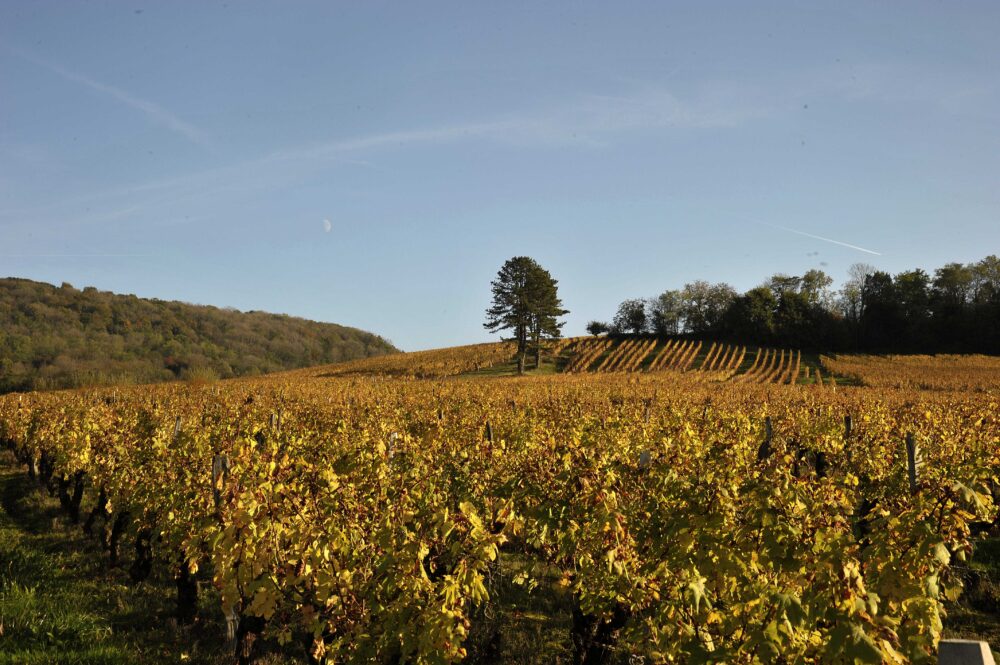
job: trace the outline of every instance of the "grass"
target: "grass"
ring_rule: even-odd
[[[173,620],[174,590],[171,580],[159,578],[133,586],[123,568],[108,569],[106,556],[95,542],[85,539],[80,528],[63,518],[58,501],[40,489],[14,463],[7,452],[0,457],[0,649],[0,664],[122,665],[136,663],[190,663],[206,665],[229,662],[221,648],[222,622],[204,621],[190,628],[178,628]],[[201,609],[204,616],[213,615],[212,597],[205,597]]]

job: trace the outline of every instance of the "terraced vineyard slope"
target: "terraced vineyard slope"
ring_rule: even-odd
[[[556,349],[565,360],[564,371],[572,373],[591,372],[655,372],[670,371],[694,374],[702,380],[792,384],[809,377],[802,372],[810,368],[803,364],[801,352],[781,349],[748,349],[744,346],[723,343],[671,338],[572,338],[562,342]]]

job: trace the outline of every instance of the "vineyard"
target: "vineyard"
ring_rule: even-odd
[[[825,382],[819,364],[810,366],[803,361],[801,352],[786,349],[750,348],[744,346],[676,338],[608,337],[579,337],[560,340],[544,352],[554,360],[557,371],[572,374],[595,373],[647,373],[668,372],[687,373],[691,380],[784,384]],[[515,348],[512,342],[464,346],[368,358],[321,368],[309,368],[286,373],[288,377],[384,376],[423,378],[442,378],[459,375],[495,374],[497,368],[506,368],[506,373],[513,373]]]
[[[371,374],[395,376],[406,376],[418,378],[438,378],[487,369],[499,364],[508,362],[515,353],[515,344],[507,342],[501,343],[489,343],[406,353],[399,353],[356,360],[323,368],[324,376],[342,376],[358,374]],[[297,371],[304,374],[315,373],[315,368]]]
[[[834,357],[822,356],[822,364],[828,371],[853,378],[862,385],[879,388],[931,390],[987,391],[1000,389],[1000,358],[980,355],[942,355],[934,356],[918,355],[902,356],[896,355],[882,356],[849,355]]]
[[[68,515],[103,544],[107,558],[141,581],[155,569],[167,569],[176,579],[178,621],[195,621],[199,594],[216,594],[241,663],[273,648],[314,663],[544,662],[613,663],[924,662],[934,655],[947,605],[962,593],[961,568],[973,552],[974,534],[994,528],[993,488],[1000,463],[1000,419],[996,394],[854,388],[819,391],[792,385],[801,370],[800,354],[721,345],[684,341],[565,340],[556,352],[569,359],[562,375],[504,380],[414,380],[374,374],[451,376],[506,359],[484,346],[427,354],[402,354],[256,379],[218,383],[0,396],[0,439],[27,473],[58,496]],[[516,634],[557,635],[542,656],[517,650]],[[522,611],[526,597],[547,608],[542,614]]]
[[[759,348],[751,351],[744,346],[694,340],[649,338],[571,338],[562,342],[554,351],[566,358],[563,371],[568,373],[601,372],[656,372],[669,371],[689,373],[703,380],[795,384],[801,379],[808,380],[810,368],[802,364],[801,351]],[[822,382],[822,376],[813,374],[812,381]]]

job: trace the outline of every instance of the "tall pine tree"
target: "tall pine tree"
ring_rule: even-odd
[[[557,318],[567,313],[558,297],[557,282],[550,273],[529,257],[514,257],[505,263],[492,283],[493,303],[487,311],[487,319],[483,326],[492,332],[507,330],[513,331],[511,339],[517,342],[518,372],[523,375],[529,344],[534,347],[536,357],[536,369],[539,365],[543,340],[560,337],[562,324]]]

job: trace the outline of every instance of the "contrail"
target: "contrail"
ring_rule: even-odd
[[[6,49],[25,60],[50,71],[67,80],[74,82],[111,97],[121,103],[143,113],[155,122],[203,147],[210,148],[211,144],[207,135],[197,127],[179,118],[171,112],[154,103],[135,96],[124,90],[88,77],[37,57],[26,51],[5,44]]]
[[[111,258],[134,257],[142,257],[146,258],[154,256],[150,254],[115,254],[99,253],[89,254],[67,253],[62,254],[52,253],[41,253],[39,254],[0,254],[0,258]]]
[[[873,255],[882,256],[881,253],[855,245],[839,241],[813,234],[785,227],[762,222],[758,222],[762,225],[811,238],[845,247]]]

